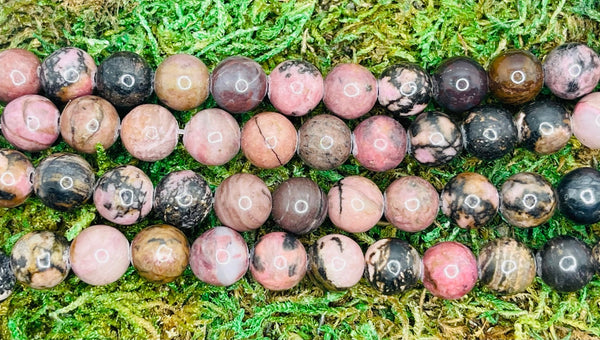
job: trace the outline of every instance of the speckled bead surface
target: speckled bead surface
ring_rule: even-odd
[[[287,231],[296,234],[306,234],[318,228],[324,221],[327,216],[328,204],[327,195],[315,182],[308,178],[298,178],[291,178],[281,183],[274,191],[272,196],[273,200],[272,215],[274,222]]]
[[[561,213],[573,221],[579,224],[592,224],[600,221],[600,172],[594,168],[582,167],[571,171],[564,176],[558,184],[556,191],[558,199],[558,206]]]
[[[596,274],[600,272],[600,243],[597,243],[592,249],[592,260],[595,270]]]
[[[0,302],[6,300],[13,292],[16,281],[15,275],[12,270],[10,262],[10,257],[0,251]]]
[[[530,150],[540,154],[550,154],[558,151],[564,147],[568,142],[572,134],[571,129],[571,117],[568,112],[561,104],[548,100],[540,100],[525,105],[515,117],[515,124],[517,128],[518,136],[521,145]]]
[[[328,73],[325,79],[325,91],[323,101],[325,105],[331,112],[340,117],[346,119],[355,119],[361,117],[372,109],[377,100],[377,80],[370,71],[361,65],[349,63],[343,63],[336,66]]]
[[[526,228],[535,227],[547,222],[552,217],[556,207],[556,195],[552,186],[545,178],[538,174],[529,172],[522,172],[511,176],[503,184],[500,191],[501,204],[499,210],[503,218],[510,224],[519,227]]]
[[[0,52],[0,102],[9,102],[21,96],[31,94],[36,94],[40,92],[41,86],[38,74],[38,70],[41,66],[39,58],[31,52],[20,48],[13,48]]]
[[[188,264],[189,254],[189,245],[187,239],[183,233],[175,227],[164,224],[159,224],[148,227],[140,231],[131,242],[131,255],[132,263],[140,276],[154,283],[165,283],[172,282],[183,273]]]
[[[600,92],[595,92],[587,95],[579,100],[574,109],[571,118],[572,127],[573,133],[578,140],[585,146],[592,149],[600,149]]]
[[[34,152],[44,150],[50,147],[57,139],[59,135],[59,121],[60,113],[54,104],[47,98],[37,95],[25,95],[14,100],[7,104],[0,118],[0,122],[2,127],[2,133],[9,143],[21,150]]]
[[[474,287],[478,278],[478,270],[477,261],[474,255],[469,248],[458,242],[441,242],[426,250],[423,256],[423,283],[426,289],[435,296],[450,300],[458,299],[469,293]]]
[[[442,62],[435,71],[432,76],[434,87],[434,97],[437,103],[443,107],[453,112],[461,112],[466,111],[480,104],[485,97],[488,91],[488,75],[481,65],[472,59],[465,57],[453,57]]]
[[[419,163],[430,166],[437,166],[445,164],[449,162],[461,152],[463,148],[462,135],[460,130],[450,117],[443,113],[435,111],[429,111],[418,115],[408,128],[410,143],[410,148],[409,152]]]
[[[29,196],[33,189],[32,176],[34,168],[31,162],[25,155],[18,151],[10,149],[0,149],[0,208],[13,208],[23,203]]]
[[[65,102],[78,97],[86,95],[91,95],[95,87],[95,80],[97,69],[94,59],[86,52],[78,48],[72,47],[64,47],[57,50],[44,59],[41,65],[40,74],[40,81],[46,96],[55,101]]]
[[[489,106],[483,106],[471,111],[461,126],[461,130],[464,138],[465,148],[472,155],[483,160],[494,160],[500,158],[512,151],[518,142],[517,130],[509,111],[499,107]]]
[[[535,277],[536,271],[536,266],[534,257],[532,251],[522,243],[510,238],[500,238],[487,243],[480,251],[478,259],[478,264],[480,275],[480,282],[489,289],[497,293],[510,295],[522,292],[531,285]]]
[[[246,243],[242,236],[233,229],[226,227],[218,226],[208,230],[195,240],[191,248],[189,261],[191,269],[198,279],[209,284],[219,286],[228,286],[233,284],[242,278],[247,271],[249,266],[249,251]]]
[[[69,244],[65,237],[49,231],[34,231],[25,235],[18,240],[13,247],[11,254],[11,267],[17,280],[30,287],[36,289],[44,289],[53,288],[64,280],[67,276],[70,269],[69,254]]]
[[[406,131],[399,122],[388,116],[379,115],[370,117],[360,123],[354,130],[354,142],[352,151],[354,156],[362,166],[372,171],[386,171],[397,167],[405,157],[407,148],[407,136]]]
[[[439,195],[435,188],[427,181],[420,177],[414,176],[407,176],[396,179],[389,185],[384,194],[385,200],[384,214],[387,220],[400,230],[408,232],[416,232],[427,229],[434,222],[439,210]]]
[[[93,196],[94,203],[99,214],[106,219],[114,223],[122,225],[130,225],[140,221],[150,213],[153,203],[153,185],[151,181],[145,173],[136,167],[129,165],[118,167],[107,172],[98,180]]]
[[[331,234],[322,237],[309,247],[308,254],[308,272],[312,280],[321,287],[327,290],[342,290],[350,288],[359,282],[364,273],[365,263],[364,255],[359,245],[353,240],[346,236],[338,234]]]
[[[430,100],[433,88],[431,78],[427,72],[417,64],[404,62],[389,66],[385,69],[378,80],[378,103],[392,113],[401,116],[408,116],[415,115],[423,111],[428,104]]]
[[[551,90],[553,94],[560,98],[567,99],[575,99],[593,91],[600,79],[600,59],[597,53],[586,45],[579,43],[566,43],[555,48],[545,57],[543,65],[545,81],[545,85]]]
[[[160,101],[170,108],[179,111],[187,111],[200,106],[207,99],[209,92],[210,75],[207,67],[202,61],[194,56],[186,54],[177,54],[169,57],[162,61],[158,67],[155,74],[154,81],[155,92]]]
[[[394,238],[386,238],[377,241],[368,248],[365,254],[366,269],[365,270],[365,276],[371,285],[381,293],[388,295],[400,293],[416,286],[422,275],[422,263],[418,252],[409,244],[402,240]]]
[[[283,232],[272,232],[261,237],[254,247],[251,251],[250,271],[254,279],[264,287],[269,290],[279,291],[289,289],[297,285],[302,279],[306,273],[307,269],[307,254],[304,247],[300,241],[291,234]]]
[[[328,194],[328,215],[333,224],[345,231],[353,233],[365,232],[373,227],[382,217],[384,208],[383,195],[375,183],[366,177],[358,176],[349,176],[344,178],[332,186]]]
[[[342,120],[332,115],[322,114],[313,117],[306,121],[300,128],[298,132],[298,154],[305,164],[313,168],[320,170],[328,170],[336,168],[345,162],[351,153],[352,147],[352,132]]]
[[[237,231],[242,232],[257,229],[264,224],[271,212],[272,206],[271,194],[265,183],[258,177],[252,174],[242,173],[237,173],[227,178],[217,187],[214,197],[214,209],[217,216],[223,225],[231,228]]]
[[[591,280],[595,271],[590,248],[583,242],[571,236],[560,236],[550,239],[536,255],[537,267],[537,273],[547,285],[560,292],[572,292],[580,290],[588,284]]]
[[[488,222],[496,215],[499,205],[499,195],[497,190],[493,184],[485,177],[479,174],[470,172],[465,172],[457,175],[450,180],[444,188],[441,195],[442,205],[442,212],[453,220],[460,228],[475,228],[483,226]]]
[[[323,78],[319,70],[311,63],[301,60],[287,60],[276,66],[270,74],[268,80],[268,96],[270,101],[277,111],[289,116],[301,116],[305,115],[311,111],[319,104],[323,97],[324,93],[324,83]]]
[[[145,60],[139,55],[133,52],[124,51],[113,54],[102,62],[98,68],[96,80],[98,96],[105,98],[115,106],[121,108],[130,108],[141,104],[149,98],[153,91],[153,71]]]
[[[488,69],[490,92],[503,103],[517,105],[525,103],[534,99],[541,90],[544,83],[544,75],[541,62],[533,54],[528,51],[522,50],[508,50],[495,57],[491,62]]]
[[[265,96],[267,91],[267,77],[264,71],[260,65],[252,59],[241,56],[233,56],[222,60],[213,71],[210,90],[213,97],[219,107],[231,113],[241,113],[249,111],[257,107],[261,102]]]
[[[246,122],[241,132],[241,149],[245,156],[251,163],[260,168],[270,169],[285,165],[295,154],[298,139],[296,130],[293,124],[284,116],[278,113],[272,112],[262,112],[254,116]]]

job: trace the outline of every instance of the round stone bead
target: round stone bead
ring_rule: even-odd
[[[471,250],[462,244],[457,242],[441,242],[426,250],[423,256],[423,283],[426,289],[435,296],[445,299],[452,300],[461,298],[470,292],[476,284],[478,277],[478,270],[477,261]]]
[[[345,231],[353,233],[365,232],[372,228],[382,217],[384,208],[383,195],[375,183],[366,177],[358,176],[348,176],[336,183],[330,190],[328,194],[328,215],[333,224]]]
[[[315,182],[308,178],[290,178],[279,185],[273,193],[273,203],[272,212],[273,220],[282,228],[287,231],[297,234],[306,234],[319,227],[324,221],[327,216],[328,206],[328,201],[325,193]]]
[[[32,175],[34,171],[34,167],[30,161],[25,155],[18,151],[10,149],[0,149],[0,208],[13,208],[23,203],[29,196],[33,190]]]
[[[573,111],[571,118],[573,132],[576,138],[585,146],[592,149],[600,149],[600,92],[595,92],[587,95],[579,100]]]
[[[549,240],[536,255],[537,267],[537,273],[547,285],[560,292],[573,292],[581,289],[587,285],[591,280],[595,271],[590,248],[583,242],[571,236],[559,236]]]
[[[518,139],[516,126],[513,121],[512,116],[508,111],[499,107],[488,106],[484,106],[470,112],[461,127],[465,143],[465,149],[474,156],[483,160],[495,160],[511,152],[517,144]]]
[[[517,105],[525,103],[534,99],[541,90],[544,82],[544,75],[541,62],[534,55],[527,51],[523,50],[508,50],[495,57],[490,64],[488,72],[490,92],[503,103]]]
[[[406,131],[399,122],[388,116],[379,115],[368,118],[360,123],[353,132],[354,136],[353,154],[360,164],[369,170],[374,171],[386,171],[397,167],[405,157],[407,148],[407,136]]]
[[[177,54],[166,58],[158,67],[154,79],[155,92],[160,101],[170,108],[179,111],[187,111],[195,108],[201,105],[208,97],[210,76],[208,69],[202,61],[194,56],[186,54]]]
[[[12,270],[10,262],[11,262],[10,257],[0,251],[0,302],[6,300],[13,292],[16,281],[15,275]]]
[[[575,99],[591,92],[596,86],[600,78],[600,59],[598,55],[594,50],[583,44],[579,43],[566,43],[555,48],[545,57],[543,67],[545,80],[545,84],[557,97],[565,99]]]
[[[190,121],[186,124],[183,137],[183,143],[185,148],[195,160],[204,165],[222,165],[230,161],[239,152],[241,143],[241,134],[239,126],[237,122],[230,114],[223,110],[216,108],[199,111],[193,116]]]
[[[556,196],[554,190],[549,182],[539,174],[527,172],[522,172],[509,177],[504,183],[500,191],[500,212],[503,218],[510,224],[515,226],[524,228],[535,227],[547,222],[552,217],[556,207]]]
[[[93,225],[80,232],[72,242],[70,248],[70,261],[74,274],[83,281],[91,285],[104,285],[112,283],[116,281],[125,274],[130,264],[129,243],[125,236],[118,230],[113,227],[105,225]]]
[[[294,155],[296,150],[298,137],[297,132],[293,124],[284,116],[278,113],[272,112],[263,112],[252,117],[243,127],[241,133],[241,149],[245,156],[251,163],[260,168],[270,169],[285,165]]]
[[[50,100],[44,97],[37,95],[25,95],[14,100],[7,104],[0,118],[2,132],[7,141],[17,148],[26,151],[36,152],[49,148],[57,139],[59,135],[59,122],[60,112]]]
[[[67,276],[70,270],[69,253],[69,244],[66,238],[53,232],[45,231],[34,231],[25,235],[18,240],[13,247],[11,255],[11,267],[15,275],[16,279],[22,283],[35,289],[45,289],[54,287],[63,281]]]
[[[475,228],[483,226],[488,222],[496,215],[499,204],[499,195],[497,190],[493,184],[485,177],[479,174],[470,172],[465,172],[457,175],[450,180],[444,188],[441,195],[442,205],[442,212],[453,220],[460,228]]]
[[[142,170],[130,165],[118,167],[107,172],[98,180],[93,196],[94,203],[99,214],[106,219],[114,223],[122,225],[130,225],[140,221],[151,212],[153,197],[153,186],[151,181]]]
[[[449,162],[463,150],[462,137],[460,130],[450,117],[443,113],[435,111],[429,111],[418,115],[409,127],[408,131],[410,140],[410,153],[419,163],[430,166],[437,166],[445,164]]]
[[[345,119],[355,119],[361,117],[372,109],[377,99],[377,80],[370,71],[361,65],[349,63],[337,64],[325,78],[325,91],[323,101],[326,107],[332,112],[338,116]]]
[[[269,76],[268,96],[270,101],[277,110],[277,111],[289,116],[301,116],[305,115],[311,111],[319,104],[323,97],[324,91],[324,83],[323,78],[319,70],[312,64],[308,62],[300,60],[288,60],[281,63],[275,67]]]
[[[297,285],[302,279],[306,273],[307,269],[307,254],[304,247],[300,241],[291,234],[283,232],[272,232],[261,237],[254,247],[251,251],[250,271],[254,279],[265,288],[269,290],[279,291],[289,289]]]
[[[422,68],[414,63],[404,62],[392,65],[385,69],[378,80],[378,103],[392,113],[401,116],[408,116],[415,115],[423,111],[429,103],[433,87],[431,79],[428,73]]]
[[[154,197],[154,210],[157,215],[167,223],[182,229],[192,229],[198,225],[208,214],[212,208],[213,198],[211,190],[208,184],[203,177],[190,170],[170,172],[167,176],[163,177],[156,187]]]
[[[168,109],[156,104],[144,104],[133,108],[123,119],[121,126],[121,140],[124,146],[131,155],[136,158],[143,161],[152,162],[163,159],[172,153],[176,146],[178,141],[179,126],[176,119]]]
[[[309,248],[308,253],[308,272],[313,281],[325,289],[330,290],[342,290],[350,288],[358,283],[363,275],[365,266],[365,260],[364,255],[359,245],[353,240],[346,236],[338,234],[332,234],[322,237]]]
[[[465,57],[454,57],[444,60],[438,67],[432,76],[435,88],[434,93],[434,97],[437,103],[443,107],[453,112],[461,112],[466,111],[480,104],[485,97],[488,91],[488,77],[486,72],[481,65],[472,59]]]
[[[40,72],[40,80],[46,96],[55,101],[65,102],[78,97],[86,95],[91,95],[95,87],[95,80],[97,69],[94,59],[86,52],[78,48],[72,47],[65,47],[57,50],[50,55],[42,62]]]
[[[593,247],[592,252],[592,259],[596,274],[600,272],[600,243],[598,243]]]
[[[518,138],[522,146],[530,150],[540,154],[550,154],[558,151],[564,147],[568,142],[571,136],[571,118],[568,112],[561,104],[548,100],[540,100],[525,105],[519,112],[515,118],[515,122],[518,133]]]
[[[573,221],[579,224],[592,224],[600,221],[600,172],[593,168],[586,167],[573,170],[566,174],[559,182],[557,188],[558,206],[561,213]]]
[[[153,71],[145,60],[139,55],[135,53],[126,51],[122,51],[113,54],[105,60],[99,65],[96,79],[98,95],[106,99],[117,107],[122,108],[134,107],[143,103],[153,93]]]
[[[387,238],[376,241],[368,248],[365,254],[365,259],[366,265],[365,276],[371,285],[380,292],[384,294],[389,295],[400,293],[415,287],[422,275],[422,262],[418,252],[409,244],[402,240],[394,238]]]
[[[246,243],[242,236],[231,228],[219,226],[208,230],[195,240],[191,248],[190,257],[190,267],[198,279],[209,284],[217,286],[228,286],[233,284],[242,278],[247,271],[249,266],[249,251]]]
[[[420,177],[414,176],[408,176],[397,179],[389,185],[384,194],[385,200],[384,214],[387,220],[400,230],[408,232],[416,232],[424,230],[434,222],[439,210],[439,195],[435,188],[427,181]]]
[[[0,102],[9,102],[21,96],[40,93],[41,85],[38,74],[38,71],[41,66],[39,58],[31,52],[23,49],[13,48],[0,52]]]
[[[271,194],[265,183],[258,177],[254,175],[245,173],[237,173],[224,180],[216,189],[214,199],[214,210],[218,218],[223,224],[237,231],[242,232],[257,229],[264,224],[271,212],[272,206]]]
[[[522,292],[531,285],[535,277],[536,271],[535,259],[531,250],[523,244],[511,238],[499,238],[488,243],[481,249],[478,259],[478,264],[481,283],[493,291],[498,293],[510,295]]]
[[[60,129],[63,140],[77,151],[85,153],[96,153],[96,145],[100,143],[105,150],[112,146],[116,141],[119,135],[120,119],[116,109],[106,100],[96,96],[89,95],[74,99],[67,104],[62,113],[60,119]]]
[[[326,114],[321,114],[313,117],[308,120],[300,127],[298,135],[298,154],[303,161],[310,167],[320,170],[328,170],[336,168],[345,162],[349,156],[352,149],[352,132],[342,120],[334,116]]]
[[[249,111],[257,107],[261,102],[265,96],[267,91],[267,77],[264,71],[260,65],[252,59],[241,56],[234,56],[223,59],[212,72],[211,93],[218,106],[231,113],[241,113]]]
[[[131,255],[132,263],[140,276],[154,283],[165,283],[172,282],[183,273],[188,264],[189,254],[189,245],[187,239],[183,233],[175,227],[164,224],[159,224],[148,227],[140,231],[131,242]]]

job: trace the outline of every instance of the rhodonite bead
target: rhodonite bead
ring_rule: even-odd
[[[365,232],[373,227],[379,221],[383,214],[384,207],[383,196],[376,184],[366,177],[358,176],[350,176],[344,178],[335,184],[330,190],[328,194],[328,215],[333,224],[345,231],[353,233]]]
[[[254,116],[246,122],[241,132],[241,149],[245,156],[251,163],[260,168],[269,169],[275,168],[284,165],[291,160],[296,150],[297,142],[297,133],[293,124],[284,116],[278,113],[272,112],[264,112]]]
[[[541,62],[534,55],[527,51],[523,50],[508,50],[495,57],[490,64],[488,73],[490,92],[503,103],[516,105],[525,103],[534,99],[541,90],[544,82],[544,75]]]
[[[461,128],[465,143],[465,149],[470,153],[476,157],[485,160],[495,160],[511,152],[517,144],[517,131],[510,112],[500,107],[488,106],[483,106],[470,112],[470,113],[463,123]]]
[[[445,164],[449,162],[463,150],[462,135],[460,130],[450,117],[443,113],[435,111],[429,111],[418,115],[409,127],[408,131],[410,140],[410,148],[409,152],[419,163],[430,166],[437,166]]]
[[[324,83],[323,78],[319,70],[312,64],[308,62],[300,60],[288,60],[281,63],[275,67],[269,76],[268,96],[270,101],[277,110],[277,111],[289,116],[301,116],[305,115],[311,111],[319,104],[323,97],[324,91]]]
[[[283,182],[277,187],[273,193],[273,203],[272,212],[273,220],[282,228],[287,231],[297,234],[306,234],[319,227],[324,221],[327,216],[328,206],[328,201],[325,193],[315,182],[308,178],[301,178],[291,178]]]
[[[536,271],[536,266],[534,257],[532,251],[523,244],[511,238],[500,238],[487,243],[480,251],[478,259],[478,264],[480,275],[480,280],[483,285],[495,292],[509,295],[522,292],[531,285],[535,277]]]
[[[15,275],[12,270],[10,262],[11,262],[10,257],[0,251],[0,302],[6,300],[13,292],[16,281]]]
[[[29,196],[33,190],[32,177],[34,170],[32,163],[25,155],[18,151],[10,149],[0,149],[0,208],[10,208],[15,207],[23,203]]]
[[[556,207],[556,198],[554,190],[549,182],[539,174],[526,172],[522,172],[509,177],[504,183],[500,191],[500,212],[503,218],[510,224],[519,227],[526,228],[538,226],[548,221],[552,216]]]
[[[573,132],[576,138],[585,146],[592,149],[600,149],[600,92],[595,92],[587,95],[579,100],[573,111],[571,118],[571,121]]]
[[[537,273],[547,285],[560,292],[573,292],[581,289],[587,285],[591,280],[595,271],[590,248],[583,242],[571,236],[559,236],[549,240],[536,255],[537,267]]]
[[[593,168],[586,167],[573,170],[566,174],[559,182],[557,188],[558,206],[561,213],[573,221],[579,224],[592,224],[600,221],[600,172]]]
[[[592,252],[592,260],[594,267],[595,272],[598,273],[600,272],[600,243],[598,243],[593,247]]]
[[[519,112],[515,118],[515,123],[517,128],[519,141],[526,148],[540,154],[550,154],[558,151],[567,144],[571,136],[571,117],[567,111],[561,104],[548,100],[540,100],[525,105]]]
[[[141,56],[135,53],[126,51],[122,51],[113,54],[101,63],[98,68],[96,80],[98,95],[104,98],[119,108],[127,108],[136,106],[142,104],[153,93],[153,72],[149,65]]]
[[[394,119],[387,116],[379,115],[368,118],[360,123],[353,132],[354,136],[353,154],[360,164],[371,171],[386,171],[394,168],[400,164],[406,155],[407,145],[407,137],[406,132],[402,125]]]
[[[234,56],[223,59],[212,72],[211,93],[218,106],[231,113],[241,113],[249,111],[257,107],[261,102],[265,96],[267,91],[267,77],[264,71],[260,65],[252,59],[241,56]]]
[[[479,174],[470,172],[465,172],[457,175],[450,180],[444,188],[441,195],[442,205],[442,212],[453,220],[460,228],[475,228],[483,226],[495,216],[499,205],[499,195],[497,190],[491,182],[485,177]]]
[[[439,195],[435,188],[427,181],[422,178],[415,176],[408,176],[397,179],[389,185],[384,194],[385,200],[385,204],[384,213],[387,220],[398,229],[408,232],[415,232],[423,230],[430,226],[434,222],[439,210]]]
[[[65,102],[78,97],[86,95],[91,95],[95,87],[95,80],[97,69],[94,59],[86,52],[78,48],[72,47],[64,47],[54,52],[50,55],[42,62],[40,72],[40,81],[46,95],[52,100],[57,101]]]
[[[342,290],[350,288],[359,282],[364,273],[365,263],[364,255],[359,245],[353,240],[346,236],[338,234],[331,234],[322,237],[309,248],[308,253],[308,272],[312,280],[325,289],[330,290]]]
[[[392,65],[385,69],[378,80],[378,103],[392,113],[401,116],[408,116],[415,115],[423,111],[430,101],[432,90],[432,83],[431,78],[425,70],[416,64],[407,62],[403,62]]]
[[[453,112],[461,112],[466,111],[480,104],[485,97],[488,91],[488,75],[479,63],[467,57],[455,57],[444,60],[438,67],[432,76],[435,89],[434,92],[434,98],[438,104]]]
[[[460,243],[454,242],[441,242],[426,250],[423,256],[423,271],[424,269],[423,282],[425,288],[435,296],[450,300],[458,299],[464,296],[470,292],[476,284],[478,276],[478,270],[477,261],[474,255],[469,248]]]
[[[31,94],[35,94],[39,93],[41,86],[40,80],[38,75],[38,71],[41,66],[39,58],[31,52],[23,49],[13,48],[0,52],[0,102],[9,102],[21,96]]]
[[[543,67],[545,80],[545,84],[552,92],[555,96],[565,99],[575,99],[591,92],[596,86],[600,78],[600,59],[597,53],[586,45],[579,43],[566,43],[555,48],[545,57]]]
[[[396,294],[415,287],[422,275],[422,262],[418,252],[409,244],[402,240],[394,238],[387,238],[376,241],[368,248],[365,254],[366,269],[365,270],[365,276],[371,285],[380,292],[387,295]]]
[[[201,105],[208,98],[210,75],[208,69],[202,61],[194,56],[186,54],[177,54],[169,57],[162,61],[158,67],[154,79],[155,92],[160,101],[170,108],[180,111],[185,111],[193,109]]]
[[[345,162],[349,156],[352,148],[352,132],[342,120],[334,116],[326,114],[321,114],[313,117],[306,121],[300,128],[298,132],[298,154],[303,161],[310,167],[320,170],[328,170],[336,168]]]
[[[372,109],[377,99],[377,80],[370,71],[361,65],[349,63],[344,63],[334,67],[325,79],[325,89],[323,101],[326,107],[337,116],[346,119],[355,119],[361,117]]]

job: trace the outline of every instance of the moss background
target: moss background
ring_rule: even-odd
[[[165,57],[177,53],[189,53],[201,58],[211,70],[225,57],[238,54],[254,58],[268,71],[287,58],[301,58],[313,63],[325,74],[339,62],[357,62],[369,68],[377,77],[387,66],[404,59],[418,63],[430,71],[445,58],[462,54],[474,58],[486,68],[491,58],[507,48],[525,48],[541,58],[554,47],[566,41],[583,42],[600,52],[600,0],[440,1],[341,1],[245,0],[223,1],[68,0],[60,2],[46,0],[0,1],[0,49],[19,47],[29,49],[42,58],[64,45],[86,49],[99,63],[113,52],[127,50],[139,53],[155,68]],[[370,287],[364,279],[355,287],[345,292],[324,292],[305,279],[292,290],[271,293],[247,276],[227,289],[200,283],[189,269],[172,284],[158,285],[144,281],[130,268],[123,278],[109,286],[95,287],[83,283],[72,274],[53,290],[37,291],[18,285],[11,297],[0,304],[0,339],[248,339],[379,339],[593,339],[600,338],[600,281],[597,277],[582,291],[567,294],[554,292],[538,278],[526,292],[512,296],[499,296],[480,286],[459,301],[447,301],[435,298],[421,287],[396,296],[383,296]],[[573,139],[563,150],[551,156],[539,156],[520,148],[496,162],[483,162],[464,154],[444,167],[426,168],[408,156],[398,168],[380,174],[367,171],[351,158],[335,171],[317,171],[304,166],[297,156],[284,167],[273,170],[259,170],[239,155],[223,167],[205,167],[192,160],[181,144],[167,159],[153,163],[140,162],[128,155],[120,143],[85,157],[97,171],[97,176],[120,164],[133,164],[144,170],[155,183],[172,170],[191,169],[203,174],[214,189],[227,176],[240,171],[255,173],[273,190],[281,181],[294,176],[309,176],[325,190],[345,175],[364,175],[374,180],[383,191],[395,178],[410,174],[425,177],[439,190],[456,172],[475,171],[486,175],[498,188],[509,175],[524,171],[540,172],[555,185],[562,175],[576,167],[597,165],[598,152],[590,151]],[[597,242],[600,225],[575,225],[557,213],[549,223],[526,231],[509,226],[498,216],[487,226],[477,230],[461,230],[440,214],[434,226],[415,234],[402,233],[384,221],[366,233],[351,235],[365,249],[377,239],[393,236],[408,240],[421,253],[437,242],[456,239],[477,252],[488,240],[509,235],[537,250],[553,235],[572,234],[592,246]],[[22,235],[33,230],[50,230],[65,234],[70,241],[88,225],[107,222],[96,215],[93,203],[65,214],[50,210],[33,197],[17,209],[0,209],[0,246],[7,254]],[[327,221],[319,230],[300,238],[306,246],[328,233],[340,232]],[[28,154],[35,164],[51,153],[72,150],[62,141],[46,151]],[[161,221],[151,217],[136,225],[120,228],[130,240],[142,228]],[[278,229],[270,220],[258,231],[243,234],[251,246],[262,234]],[[216,105],[211,98],[201,108],[190,112],[174,112],[181,127],[200,109]],[[256,111],[235,117],[243,124],[253,113],[274,109],[266,100]],[[213,213],[202,224],[193,237],[219,223]],[[291,119],[298,129],[306,118]],[[326,112],[322,103],[311,115]],[[377,105],[370,114],[385,114]],[[10,146],[0,137],[0,147]],[[406,128],[410,120],[400,120]],[[349,121],[352,129],[359,121]],[[546,88],[539,97],[549,95]]]

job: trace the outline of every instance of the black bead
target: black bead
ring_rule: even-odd
[[[595,270],[592,259],[590,248],[583,242],[571,236],[560,236],[549,240],[539,252],[536,257],[538,274],[546,284],[558,291],[565,292],[571,292],[579,290],[588,284],[591,280]]]
[[[594,168],[585,167],[573,170],[564,176],[559,183],[557,189],[558,205],[560,212],[573,221],[580,224],[592,224],[600,221],[600,172]]]
[[[472,111],[468,116],[463,123],[462,128],[463,137],[465,141],[465,149],[474,156],[483,160],[495,160],[511,152],[514,148],[517,142],[517,131],[510,113],[502,108],[491,106],[484,106]]]
[[[102,62],[98,68],[96,83],[98,94],[109,101],[114,105],[121,108],[128,108],[141,104],[152,94],[153,88],[153,71],[145,60],[137,54],[132,52],[117,52]]]

